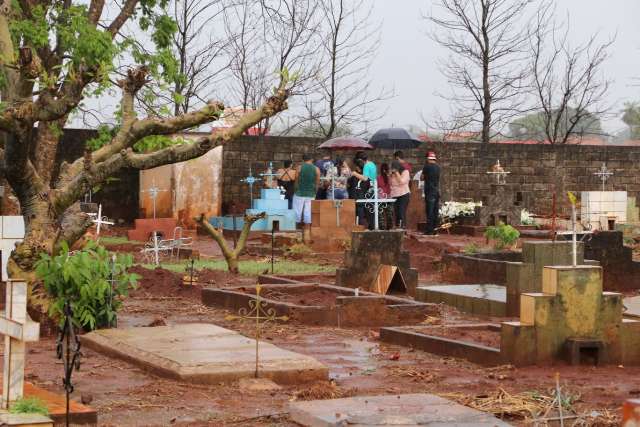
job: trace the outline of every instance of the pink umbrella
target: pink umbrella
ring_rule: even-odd
[[[319,149],[340,150],[373,150],[374,148],[368,143],[363,139],[355,137],[337,137],[327,141],[323,143],[318,147]]]

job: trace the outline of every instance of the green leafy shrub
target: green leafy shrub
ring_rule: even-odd
[[[65,301],[70,301],[74,316],[73,320],[76,326],[88,331],[112,325],[115,320],[117,311],[122,305],[121,297],[126,296],[130,288],[136,287],[138,275],[126,272],[133,263],[132,255],[117,254],[112,263],[112,255],[103,247],[90,240],[83,249],[71,254],[66,241],[62,243],[60,253],[52,257],[44,253],[36,264],[36,274],[44,283],[45,289],[54,300],[49,309],[49,315],[62,322]],[[109,281],[112,277],[113,285]]]
[[[470,243],[464,247],[463,252],[464,253],[468,255],[478,254],[476,253],[478,253],[480,249],[478,245],[475,243]]]
[[[518,230],[511,226],[500,222],[497,226],[492,226],[487,228],[485,232],[485,237],[489,240],[494,241],[494,248],[497,250],[502,250],[506,248],[511,247],[516,243],[520,236],[520,234]]]
[[[40,399],[36,397],[29,397],[16,400],[10,407],[9,412],[15,414],[38,414],[48,416],[49,412],[47,407],[45,403]]]

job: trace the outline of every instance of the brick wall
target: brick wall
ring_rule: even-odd
[[[547,214],[551,212],[553,192],[557,193],[559,210],[567,215],[569,208],[566,193],[600,189],[601,184],[597,176],[593,175],[605,161],[614,174],[607,184],[607,189],[623,190],[640,199],[640,148],[615,146],[560,146],[462,143],[426,144],[414,150],[404,150],[406,159],[416,167],[423,165],[425,152],[429,149],[436,150],[443,170],[441,186],[444,200],[479,199],[490,189],[491,177],[485,173],[499,159],[501,163],[511,174],[507,179],[507,185],[515,192],[521,192],[526,208],[539,214]],[[271,160],[277,168],[285,159],[291,159],[296,163],[301,161],[302,154],[307,152],[317,157],[322,154],[315,149],[323,141],[311,138],[267,137],[260,141],[257,137],[244,137],[225,146],[223,156],[223,205],[228,213],[230,204],[235,204],[236,209],[244,209],[249,203],[248,186],[239,180],[247,176],[250,164],[255,174],[264,171]],[[390,161],[394,150],[376,150],[369,153],[370,158],[378,163],[382,160]],[[258,195],[260,184],[254,188],[254,197]],[[346,153],[346,158],[351,158],[354,153]]]

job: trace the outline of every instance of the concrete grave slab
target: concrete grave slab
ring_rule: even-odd
[[[406,394],[404,395],[366,396],[328,400],[321,400],[290,403],[290,409],[291,419],[304,426],[314,427],[363,426],[398,425],[407,426],[421,426],[496,427],[508,426],[510,425],[489,414],[470,408],[431,394]]]
[[[626,310],[624,313],[624,317],[630,317],[640,319],[640,296],[635,296],[637,297],[632,297],[624,298],[623,303]]]
[[[424,302],[438,304],[443,303],[455,307],[464,312],[477,315],[483,315],[501,317],[506,316],[506,287],[492,284],[475,284],[471,285],[441,285],[419,286],[416,291],[416,300]]]
[[[255,366],[255,340],[241,335],[233,331],[210,324],[182,324],[172,326],[98,330],[83,336],[82,341],[87,347],[114,357],[120,358],[159,375],[188,382],[204,384],[217,384],[221,382],[230,382],[254,376]],[[269,343],[260,341],[260,376],[284,384],[300,383],[328,379],[328,368],[312,357],[281,349]]]

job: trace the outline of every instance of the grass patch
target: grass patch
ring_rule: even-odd
[[[301,261],[287,260],[277,260],[274,264],[274,274],[301,274],[334,273],[337,267],[315,264]],[[249,275],[257,275],[262,274],[267,269],[271,270],[271,264],[269,259],[264,261],[246,260],[241,260],[239,263],[240,274]],[[196,260],[194,264],[194,269],[199,270],[206,269],[227,271],[227,264],[223,259],[217,260]],[[161,267],[174,272],[181,273],[188,271],[190,267],[190,261],[186,260],[179,263],[162,263]],[[148,269],[155,269],[155,264],[142,264],[141,266]]]
[[[127,237],[123,236],[100,236],[100,243],[103,245],[118,245],[129,244],[133,245],[138,244],[142,244],[145,242],[135,241],[130,241]]]
[[[36,397],[29,397],[16,400],[11,406],[9,412],[15,414],[38,414],[48,416],[49,412],[47,407],[45,403],[40,399]]]

